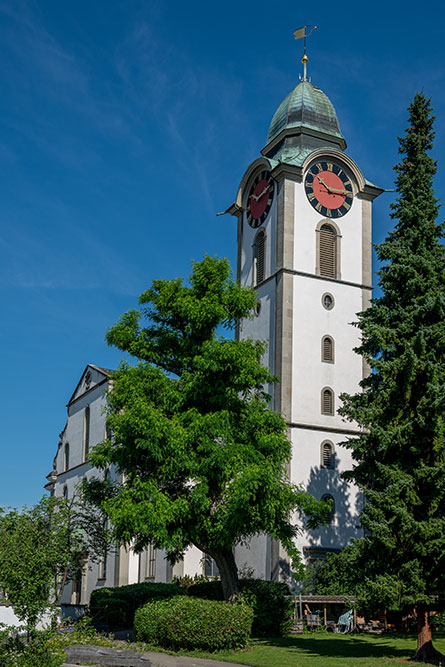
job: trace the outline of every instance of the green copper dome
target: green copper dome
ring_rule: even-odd
[[[315,147],[314,138],[319,145],[331,145],[342,150],[346,147],[346,143],[341,133],[335,109],[327,96],[318,88],[307,81],[301,81],[279,106],[272,119],[269,130],[267,144],[273,141],[284,129],[286,135],[300,135],[300,148]]]

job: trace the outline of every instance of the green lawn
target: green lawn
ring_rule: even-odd
[[[386,665],[397,665],[406,661],[416,651],[416,640],[415,636],[373,635],[335,635],[328,633],[309,634],[298,637],[261,640],[252,640],[250,649],[235,652],[216,654],[192,653],[196,657],[205,657],[259,667],[356,667],[382,667]],[[441,637],[434,640],[434,646],[445,654],[445,638]]]

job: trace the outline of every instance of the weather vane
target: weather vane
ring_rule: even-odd
[[[304,38],[304,53],[301,61],[303,64],[303,76],[302,81],[308,81],[307,74],[307,67],[308,57],[306,51],[306,38],[311,35],[311,33],[318,27],[316,26],[305,25],[304,27],[295,30],[293,34],[296,40]]]

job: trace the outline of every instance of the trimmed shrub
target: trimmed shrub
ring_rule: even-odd
[[[140,583],[120,587],[96,589],[92,592],[89,607],[89,613],[96,626],[106,626],[110,629],[132,628],[135,611],[150,600],[156,600],[185,595],[185,591],[176,584],[154,583]]]
[[[220,580],[216,580],[210,581],[201,582],[191,585],[188,589],[188,595],[209,600],[224,601],[224,597]]]
[[[178,596],[174,598],[149,603],[137,610],[134,620],[135,635],[137,640],[176,650],[183,648],[191,650],[198,649],[213,651],[238,648],[244,647],[250,635],[253,618],[253,611],[247,604],[241,603],[230,604],[225,602]]]
[[[246,601],[252,608],[254,612],[254,619],[252,629],[252,635],[257,637],[274,636],[281,636],[286,635],[290,627],[293,604],[289,588],[285,583],[255,579],[240,579],[240,593],[245,596]],[[188,595],[211,600],[224,600],[220,580],[195,584],[189,587]]]

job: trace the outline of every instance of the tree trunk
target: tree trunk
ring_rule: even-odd
[[[214,559],[219,570],[224,598],[227,601],[231,601],[238,592],[239,590],[239,585],[237,568],[233,553],[230,549],[226,551],[216,552],[210,554]]]
[[[409,660],[438,665],[445,660],[445,656],[434,648],[432,642],[432,634],[429,619],[429,612],[426,606],[421,604],[416,607],[417,627],[417,653]]]

